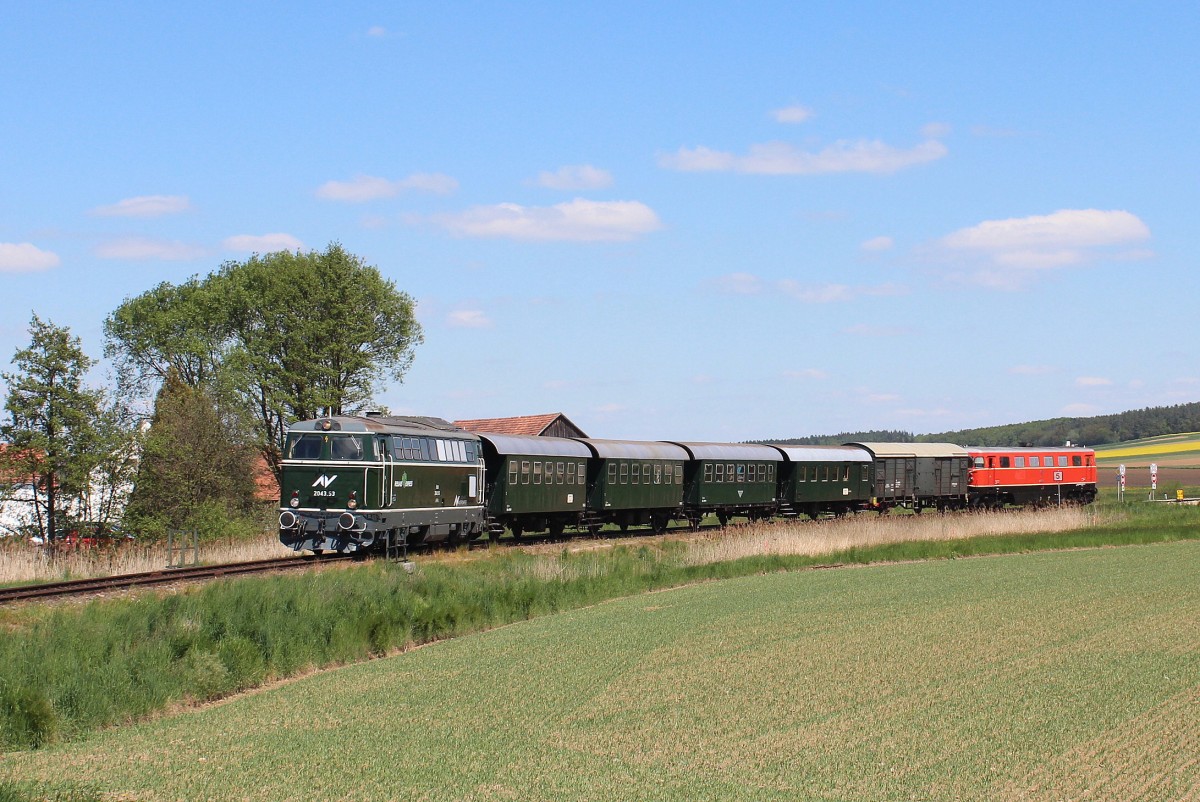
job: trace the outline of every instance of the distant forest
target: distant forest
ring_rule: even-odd
[[[835,445],[851,442],[947,442],[972,446],[1061,446],[1069,440],[1072,444],[1094,446],[1178,433],[1200,432],[1200,402],[1172,406],[1148,408],[1109,415],[1081,418],[1056,418],[1047,420],[921,435],[903,431],[846,432],[832,435],[756,441],[769,444],[818,445]]]

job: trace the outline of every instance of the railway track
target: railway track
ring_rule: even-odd
[[[111,590],[167,584],[175,582],[218,578],[279,570],[287,570],[352,559],[353,555],[332,554],[319,556],[294,556],[225,564],[171,568],[155,571],[96,578],[46,583],[18,587],[0,588],[0,604],[23,600],[55,598],[101,592]]]

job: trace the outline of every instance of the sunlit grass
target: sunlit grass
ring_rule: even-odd
[[[154,571],[185,561],[190,564],[198,557],[203,564],[229,563],[284,556],[289,553],[279,542],[277,532],[264,532],[260,537],[246,539],[213,541],[199,544],[198,553],[189,547],[170,553],[165,542],[146,545],[131,543],[115,547],[77,548],[66,546],[50,549],[13,538],[0,538],[0,584],[77,579]]]
[[[28,781],[81,783],[129,799],[718,800],[1146,800],[1185,799],[1199,788],[1200,696],[1200,544],[1192,543],[762,575],[621,599],[330,672],[202,710],[96,734],[84,742],[6,755],[0,772]]]

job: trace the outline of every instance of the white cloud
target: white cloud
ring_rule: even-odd
[[[302,242],[292,235],[284,233],[271,233],[262,235],[236,235],[223,240],[222,244],[225,249],[229,250],[253,253],[270,253],[280,251],[298,251],[303,250],[304,246]]]
[[[627,241],[663,227],[657,215],[650,207],[638,201],[617,201],[599,202],[579,198],[549,207],[528,207],[510,203],[473,207],[457,214],[437,215],[428,219],[457,236],[506,238],[531,241]]]
[[[765,284],[761,278],[752,274],[744,273],[733,273],[718,278],[715,283],[719,291],[725,294],[746,295],[756,295],[763,291]]]
[[[30,243],[0,243],[0,273],[38,272],[56,267],[61,263],[58,255],[50,251],[43,250]]]
[[[1096,387],[1111,386],[1113,383],[1111,379],[1102,377],[1078,377],[1075,381],[1076,386],[1083,387]]]
[[[819,285],[803,284],[793,280],[782,280],[777,283],[778,289],[789,296],[805,303],[826,303],[850,301],[862,297],[889,297],[907,294],[907,289],[896,284],[866,285],[825,284]]]
[[[367,31],[367,36],[377,38],[386,37],[388,33],[387,29],[382,26],[377,25],[370,27]]]
[[[540,172],[536,181],[537,185],[550,189],[572,191],[579,191],[606,188],[613,184],[613,177],[608,171],[589,165],[570,165],[561,167],[556,171],[552,172],[544,171]]]
[[[928,139],[942,139],[949,135],[952,127],[948,124],[939,122],[931,122],[921,127],[921,135]]]
[[[121,200],[114,204],[96,207],[89,212],[95,216],[128,217],[155,217],[184,212],[192,208],[188,196],[172,195],[151,195],[134,197]]]
[[[888,236],[877,236],[863,242],[860,246],[861,250],[867,252],[880,252],[890,250],[894,247],[894,241],[892,237]]]
[[[457,328],[487,328],[493,326],[493,322],[482,310],[458,310],[450,313],[447,318],[447,324],[452,327]]]
[[[317,197],[328,200],[353,203],[361,203],[384,198],[394,197],[404,191],[411,190],[445,195],[453,193],[459,186],[457,179],[438,173],[415,173],[403,179],[395,180],[361,174],[348,181],[328,181],[316,190]]]
[[[989,221],[951,233],[941,240],[945,248],[970,249],[998,252],[1036,252],[1104,246],[1146,239],[1150,236],[1149,230],[1139,218],[1126,211],[1060,210],[1049,215]]]
[[[809,368],[798,370],[787,370],[783,372],[783,376],[787,378],[805,379],[820,380],[824,380],[828,378],[828,372],[817,369]]]
[[[964,266],[971,281],[988,286],[1011,289],[1023,286],[1039,271],[1086,264],[1101,258],[1139,259],[1147,257],[1144,250],[1117,250],[1150,238],[1150,230],[1137,216],[1122,210],[1081,209],[1077,210],[1060,210],[1047,215],[986,221],[951,233],[935,243],[932,252],[937,258]]]
[[[794,105],[777,109],[771,112],[772,117],[778,122],[788,124],[796,124],[804,122],[811,118],[813,114],[812,110],[802,105]]]
[[[788,143],[778,141],[753,145],[745,156],[719,151],[702,146],[691,149],[685,147],[673,154],[660,155],[658,162],[661,167],[687,172],[708,171],[729,171],[754,174],[787,175],[806,175],[851,172],[885,174],[942,158],[949,152],[944,145],[934,140],[928,140],[910,149],[899,149],[877,140],[846,141],[842,140],[817,152],[803,151]]]
[[[99,245],[94,249],[94,253],[98,258],[126,260],[156,260],[183,261],[201,258],[207,254],[203,247],[175,241],[157,240],[139,237],[130,237],[115,240]]]
[[[887,297],[907,294],[907,288],[894,284],[867,285],[825,284],[806,284],[790,279],[767,281],[753,274],[745,273],[733,273],[718,278],[712,283],[721,294],[739,295],[782,294],[805,303],[826,303],[850,301],[864,297]]]

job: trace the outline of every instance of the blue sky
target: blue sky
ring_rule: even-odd
[[[379,393],[390,410],[456,419],[563,411],[594,437],[743,440],[895,427],[920,433],[1198,401],[1196,215],[1200,205],[1200,15],[1192,3],[835,4],[755,3],[298,3],[293,5],[216,3],[21,4],[7,9],[0,31],[0,286],[7,301],[0,325],[0,362],[27,343],[30,313],[69,327],[100,358],[103,320],[125,298],[270,249],[321,249],[336,239],[416,298],[426,337],[405,380]]]

